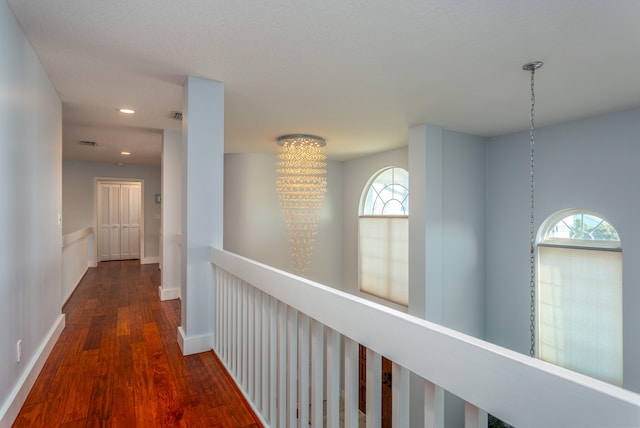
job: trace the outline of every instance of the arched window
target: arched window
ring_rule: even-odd
[[[622,248],[619,236],[614,227],[598,214],[585,211],[572,210],[559,213],[549,218],[541,228],[538,241],[538,357],[544,360],[587,375],[618,385],[622,385],[623,362],[622,315]]]
[[[360,290],[403,305],[408,305],[408,218],[409,210],[408,171],[397,167],[389,167],[378,172],[372,177],[362,193],[359,217],[359,284]]]

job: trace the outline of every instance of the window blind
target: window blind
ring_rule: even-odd
[[[359,217],[359,272],[360,290],[403,305],[408,305],[408,217]]]
[[[623,364],[622,309],[622,253],[618,252],[545,246],[539,248],[539,288],[538,295],[539,357],[544,360],[613,384],[622,385]]]

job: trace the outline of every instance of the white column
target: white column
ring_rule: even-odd
[[[409,139],[409,184],[411,203],[411,213],[409,220],[409,313],[416,316],[438,323],[442,322],[442,182],[442,128],[431,125],[422,125],[410,128]]]
[[[160,300],[167,300],[180,298],[181,286],[181,252],[180,248],[181,242],[181,188],[182,162],[181,143],[182,137],[180,131],[165,130],[163,136],[162,162],[161,207],[161,284],[159,288]]]
[[[210,247],[222,248],[223,242],[224,110],[224,87],[222,83],[188,76],[183,92],[182,197],[182,324],[179,328],[179,343],[184,355],[206,351],[212,349],[214,326],[214,283],[213,268],[210,262]]]
[[[442,128],[432,125],[421,125],[410,128],[409,133],[409,186],[410,196],[409,241],[409,314],[438,323],[442,323],[442,161],[443,145]],[[424,419],[424,380],[415,375],[411,375],[410,426],[421,426]]]

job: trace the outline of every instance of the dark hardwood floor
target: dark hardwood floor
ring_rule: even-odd
[[[209,352],[183,357],[177,343],[177,327],[180,323],[180,300],[161,302],[158,297],[160,274],[157,265],[140,265],[138,261],[101,262],[99,267],[90,269],[65,306],[66,326],[37,380],[13,426],[18,427],[255,427],[261,426],[215,355]]]

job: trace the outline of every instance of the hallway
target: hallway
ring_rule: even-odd
[[[261,426],[213,352],[209,352],[183,357],[177,343],[177,328],[180,323],[180,300],[161,302],[158,297],[160,274],[157,264],[141,266],[137,260],[104,262],[89,270],[63,309],[66,316],[66,326],[47,361],[13,426],[20,427],[255,427]]]

